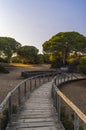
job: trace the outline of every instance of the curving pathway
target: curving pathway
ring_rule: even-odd
[[[32,93],[31,94],[30,98],[26,101],[24,105],[18,113],[13,117],[12,121],[8,126],[6,130],[64,130],[63,126],[62,125],[58,120],[57,114],[53,105],[53,103],[51,97],[51,82],[50,82],[48,83],[47,83],[43,85],[38,88]]]

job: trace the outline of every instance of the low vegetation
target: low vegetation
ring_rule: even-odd
[[[0,64],[0,73],[6,73],[6,74],[10,72],[5,68],[5,67]]]
[[[80,72],[84,74],[86,74],[86,56],[82,57],[81,56],[80,61],[78,67],[77,67],[79,71]]]
[[[73,114],[69,115],[66,111],[66,108],[65,107],[61,107],[61,120],[63,125],[65,129],[66,130],[74,130],[74,115]],[[82,126],[79,126],[79,130],[84,130]]]
[[[6,130],[7,125],[9,121],[9,117],[8,108],[6,108],[3,112],[2,116],[0,117],[1,119],[0,123],[1,129],[2,130]],[[12,113],[15,114],[17,110],[17,106],[15,105],[13,105],[12,108]]]

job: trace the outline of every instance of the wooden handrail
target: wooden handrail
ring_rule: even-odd
[[[6,103],[8,98],[10,97],[11,93],[9,92],[6,97],[0,105],[0,113],[3,107]]]
[[[0,114],[2,112],[4,107],[6,103],[9,99],[9,98],[18,88],[20,86],[27,81],[30,80],[37,78],[41,76],[45,76],[52,75],[54,74],[52,73],[48,72],[50,73],[42,74],[28,78],[20,82],[14,89],[10,91],[0,105]]]
[[[56,90],[56,91],[59,96],[68,104],[77,115],[81,118],[84,123],[86,123],[86,115],[82,112],[81,111],[78,107],[65,96],[57,87]]]
[[[70,100],[60,91],[58,87],[64,83],[70,82],[70,81],[85,80],[86,78],[86,77],[79,77],[81,76],[77,77],[77,76],[73,74],[69,74],[69,77],[68,74],[62,74],[63,75],[58,76],[60,75],[55,76],[52,82],[52,95],[54,102],[55,107],[58,112],[58,119],[60,120],[61,119],[60,116],[61,113],[60,108],[61,110],[60,106],[61,106],[60,102],[60,98],[73,110],[75,114],[74,115],[74,130],[79,130],[79,117],[86,125],[86,116],[74,103]],[[64,79],[62,82],[62,77]],[[62,76],[64,75],[64,77]],[[60,79],[60,83],[59,81]]]

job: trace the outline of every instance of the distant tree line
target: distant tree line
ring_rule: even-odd
[[[22,46],[22,44],[18,42],[14,39],[9,37],[0,37],[0,62],[5,62],[24,63],[28,64],[29,63],[33,64],[44,63],[48,63],[52,65],[50,66],[57,68],[63,66],[72,65],[77,64],[80,71],[82,67],[80,67],[81,64],[86,64],[86,62],[84,62],[86,59],[86,58],[81,57],[85,55],[86,55],[86,37],[81,34],[77,32],[61,32],[53,36],[47,41],[44,42],[42,46],[43,46],[43,54],[39,54],[39,50],[34,46],[30,46],[28,45]],[[82,62],[83,59],[83,63]],[[85,67],[84,68],[85,70]]]
[[[0,62],[4,62],[9,63],[11,62],[16,63],[23,63],[27,64],[29,63],[33,64],[44,63],[49,63],[49,56],[46,54],[39,54],[39,50],[34,46],[30,46],[28,45],[22,46],[22,44],[18,42],[14,39],[9,37],[0,37]]]

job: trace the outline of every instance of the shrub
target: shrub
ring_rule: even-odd
[[[7,108],[3,111],[0,124],[1,128],[0,130],[6,130],[7,125],[9,121],[9,117],[8,108]],[[16,113],[17,109],[17,106],[16,105],[12,105],[12,113]]]
[[[79,59],[77,58],[75,59],[70,59],[69,62],[69,71],[72,72],[77,72],[77,67],[79,64]]]
[[[57,59],[52,61],[51,63],[51,67],[54,68],[61,68],[59,67],[63,66],[63,62],[62,59],[58,58]]]
[[[9,120],[8,117],[8,109],[6,108],[3,112],[3,114],[1,118],[1,130],[5,130],[6,127]]]
[[[8,63],[7,58],[1,58],[0,56],[0,62],[3,63]]]
[[[74,130],[74,114],[68,115],[68,112],[67,114],[65,106],[63,107],[62,105],[61,110],[61,120],[63,125],[65,129],[66,130]],[[79,126],[79,130],[83,130],[83,127],[81,126]]]
[[[9,73],[9,72],[6,68],[1,65],[0,66],[0,72],[3,73]]]
[[[86,56],[82,57],[81,56],[79,64],[77,68],[78,68],[79,72],[86,74]]]
[[[13,57],[11,57],[10,62],[15,63],[21,63],[21,61],[19,57],[17,56]]]

